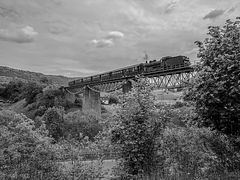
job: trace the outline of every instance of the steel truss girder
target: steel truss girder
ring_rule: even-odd
[[[145,78],[150,82],[148,83],[153,84],[156,89],[168,89],[183,88],[187,86],[188,86],[190,79],[194,77],[195,73],[193,72],[183,72],[181,73],[174,74],[155,76],[156,77]]]
[[[65,92],[66,91],[71,94],[75,95],[80,94],[82,94],[84,90],[84,87],[80,87],[76,88],[65,88]]]
[[[119,82],[115,82],[100,84],[93,86],[91,86],[91,88],[97,90],[95,91],[106,92],[111,92],[122,88],[123,84],[127,82],[125,81],[117,81]]]
[[[153,84],[155,89],[168,89],[183,88],[188,86],[191,79],[197,76],[197,73],[193,71],[189,72],[181,72],[174,74],[167,74],[151,77],[145,77],[146,80],[151,84]],[[113,82],[108,82],[100,84],[94,85],[87,85],[89,88],[95,91],[102,92],[111,92],[122,88],[123,84],[127,84],[125,83],[130,80],[131,82],[131,79],[127,80],[126,79],[124,80]],[[83,93],[85,86],[82,87],[74,88],[67,89],[68,92],[72,94],[79,94]]]

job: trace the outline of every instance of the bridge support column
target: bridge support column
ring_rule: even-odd
[[[129,93],[127,92],[131,91],[132,87],[132,82],[131,81],[127,81],[127,82],[125,85],[124,83],[122,87],[123,93]]]
[[[83,94],[83,102],[82,111],[85,113],[92,113],[96,115],[96,116],[100,116],[101,114],[101,107],[100,96],[100,92],[97,92],[93,90],[88,87],[85,87]]]

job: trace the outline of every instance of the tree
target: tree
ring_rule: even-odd
[[[63,108],[52,107],[54,108],[49,108],[45,113],[42,118],[42,120],[46,125],[47,130],[49,131],[49,135],[51,135],[57,142],[62,136],[63,138],[64,130],[64,112]]]
[[[6,87],[2,93],[1,96],[11,101],[17,102],[18,101],[24,98],[23,95],[23,91],[25,83],[21,81],[11,81]]]
[[[48,133],[44,126],[39,127],[41,128],[36,129],[33,121],[25,116],[21,114],[16,114],[10,111],[0,111],[0,179],[36,179],[35,174],[42,173],[44,179],[54,179],[54,177],[58,171],[57,165],[54,160],[55,158],[55,152],[51,144],[51,140],[48,136],[47,137]]]
[[[240,39],[240,18],[236,18],[236,21],[227,20],[223,27],[215,26],[210,26],[208,34],[211,37],[206,38],[204,42],[197,41],[196,43],[199,48],[198,56],[200,59],[200,63],[197,69],[198,73],[198,76],[187,94],[186,98],[187,98],[195,102],[196,111],[199,116],[198,122],[199,124],[219,131],[227,135],[240,136]]]
[[[99,119],[92,115],[88,114],[84,114],[80,111],[74,111],[76,112],[71,112],[65,115],[64,120],[65,120],[64,127],[64,136],[73,138],[79,141],[83,138],[87,136],[92,141],[93,141],[95,136],[101,131],[102,131],[102,127],[100,123],[99,125]]]
[[[23,93],[27,104],[30,104],[36,102],[37,98],[37,95],[41,93],[42,93],[42,91],[43,87],[35,82],[27,82],[29,83],[25,84],[24,91]]]
[[[156,163],[156,155],[155,142],[162,124],[162,122],[157,123],[156,118],[154,113],[155,109],[153,102],[153,97],[151,93],[152,89],[149,84],[144,81],[140,81],[134,85],[133,90],[129,94],[123,95],[121,102],[121,108],[118,114],[115,127],[112,131],[112,141],[119,149],[121,161],[120,166],[122,169],[124,178],[128,178],[132,179],[140,174],[149,174],[155,171]]]

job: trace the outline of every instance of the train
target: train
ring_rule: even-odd
[[[190,66],[190,61],[188,57],[184,56],[174,56],[176,57],[166,56],[168,57],[164,57],[159,60],[154,60],[146,61],[145,63],[141,63],[136,65],[130,66],[123,68],[104,73],[82,78],[80,79],[69,82],[68,86],[83,85],[90,84],[98,82],[121,79],[126,78],[126,79],[131,78],[137,75],[142,75],[146,76],[153,73],[179,69]]]

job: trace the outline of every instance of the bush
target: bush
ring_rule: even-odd
[[[47,130],[49,131],[49,135],[52,136],[57,142],[62,136],[63,138],[64,132],[64,112],[63,108],[52,107],[54,108],[49,108],[45,113],[42,118],[42,120],[46,125]]]
[[[171,175],[175,174],[187,175],[190,177],[202,177],[200,178],[206,177],[206,178],[216,174],[221,175],[229,173],[233,171],[239,171],[240,165],[239,153],[234,152],[227,137],[209,129],[205,128],[198,128],[193,126],[191,127],[184,127],[166,128],[163,133],[163,136],[159,139],[160,145],[159,152],[160,158],[164,158],[163,162],[165,173]]]
[[[81,98],[76,98],[74,104],[80,107],[82,107],[82,103],[83,103]]]
[[[208,34],[211,37],[206,38],[204,42],[196,42],[199,48],[198,56],[201,62],[196,70],[198,71],[198,76],[194,82],[187,95],[186,98],[192,100],[195,104],[197,113],[200,117],[197,121],[199,125],[212,128],[230,136],[240,137],[240,125],[239,121],[240,117],[240,88],[239,84],[240,74],[240,45],[239,41],[240,31],[240,17],[234,22],[228,19],[223,27],[215,26],[210,26]]]
[[[11,101],[16,102],[20,100],[25,98],[28,105],[36,101],[36,98],[37,94],[41,93],[43,88],[42,86],[34,82],[29,82],[15,81],[11,81],[10,83],[6,85],[5,89],[1,92],[1,96]]]
[[[172,105],[174,109],[175,108],[180,108],[186,106],[188,104],[186,102],[176,101],[176,103]]]
[[[51,89],[45,89],[44,88],[43,93],[42,93],[38,95],[38,106],[45,106],[49,108],[50,107],[52,107],[57,106],[55,107],[61,106],[63,105],[64,93],[60,90],[56,88],[57,89],[53,89],[49,88]]]
[[[23,99],[23,97],[24,87],[25,83],[21,81],[11,81],[5,88],[1,95],[3,97],[11,101],[16,102],[22,99]]]
[[[54,179],[57,175],[59,180],[60,172],[57,165],[54,160],[55,158],[55,153],[52,147],[51,143],[51,139],[47,136],[48,132],[46,130],[44,126],[36,129],[33,121],[25,116],[21,114],[16,114],[12,112],[8,111],[1,111],[0,114],[0,179],[34,179],[39,174],[45,179]]]
[[[110,95],[109,100],[109,104],[118,104],[119,102],[119,100],[116,96]]]
[[[67,110],[71,108],[76,106],[76,105],[81,107],[81,105],[82,105],[78,99],[79,103],[79,104],[72,103],[72,102],[68,100],[65,96],[65,94],[62,90],[57,87],[53,86],[47,86],[47,87],[43,89],[43,92],[38,94],[37,97],[37,105],[38,107],[45,106],[46,108],[59,107],[64,107],[65,110]]]
[[[103,114],[108,112],[106,108],[102,105],[101,106],[101,113]]]
[[[102,127],[99,123],[97,118],[94,116],[84,114],[80,111],[75,111],[77,112],[72,112],[67,114],[64,118],[65,121],[64,124],[65,129],[64,130],[65,137],[69,137],[69,136],[76,139],[76,140],[80,140],[85,137],[88,136],[88,138],[92,141],[93,141],[95,136],[101,131],[102,131]]]
[[[140,81],[135,84],[132,91],[128,94],[123,95],[121,102],[121,108],[117,116],[115,129],[112,130],[112,141],[118,148],[120,152],[120,167],[118,167],[120,175],[124,178],[133,178],[140,174],[148,174],[153,173],[155,169],[157,164],[156,159],[156,154],[155,147],[156,139],[161,131],[162,126],[163,126],[162,122],[157,122],[156,117],[154,112],[155,108],[153,102],[153,98],[151,93],[152,89],[145,81]]]
[[[35,127],[35,124],[32,120],[21,114],[16,114],[9,111],[0,111],[0,179],[14,179],[12,180],[26,179],[69,180],[75,178],[82,180],[88,179],[101,178],[103,177],[102,162],[99,158],[99,160],[89,164],[82,162],[82,157],[81,152],[89,142],[85,139],[78,141],[70,140],[52,144],[52,139],[47,136],[48,134],[44,124],[38,128]],[[67,162],[61,163],[60,160],[67,160]]]
[[[76,141],[73,139],[64,140],[56,144],[58,154],[62,157],[61,159],[67,162],[63,164],[62,169],[63,170],[66,177],[66,179],[76,179],[80,180],[91,179],[100,179],[104,177],[105,172],[104,172],[101,158],[98,159],[94,161],[88,163],[83,161],[83,154],[82,154],[84,150],[89,143],[87,139],[85,138],[80,141]]]
[[[42,93],[43,87],[34,82],[30,82],[26,84],[25,83],[23,95],[25,99],[27,104],[32,104],[30,103],[36,102],[37,98],[37,95],[41,93]]]

